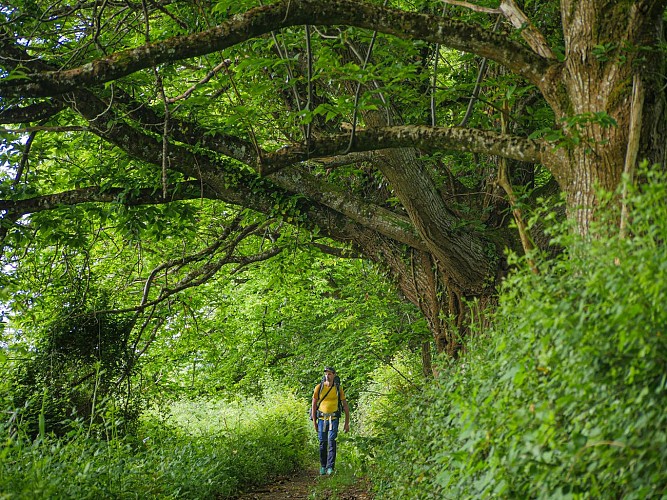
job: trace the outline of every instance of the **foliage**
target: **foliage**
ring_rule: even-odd
[[[629,461],[651,429],[616,417],[611,403],[594,399],[604,394],[628,408],[631,389],[654,422],[663,423],[650,404],[662,403],[653,372],[664,368],[662,338],[639,330],[642,324],[662,328],[662,315],[652,311],[663,298],[663,289],[650,280],[664,272],[653,256],[639,258],[641,243],[658,248],[665,238],[651,233],[656,213],[641,227],[641,211],[635,212],[633,240],[602,237],[588,246],[561,238],[570,259],[542,265],[541,277],[517,274],[509,281],[494,331],[469,348],[464,360],[444,367],[442,378],[405,412],[409,389],[383,362],[415,369],[414,353],[425,337],[426,321],[415,321],[417,309],[403,305],[388,280],[362,259],[342,264],[305,248],[335,244],[334,252],[356,251],[384,266],[438,335],[449,315],[467,316],[459,298],[479,294],[495,300],[496,277],[506,274],[501,248],[517,246],[505,195],[497,189],[499,157],[530,160],[507,165],[522,210],[536,206],[532,191],[558,178],[570,201],[589,189],[588,180],[616,182],[625,161],[625,107],[634,70],[663,64],[654,31],[643,30],[663,7],[640,9],[628,16],[631,2],[616,2],[598,16],[592,4],[524,0],[520,5],[554,48],[556,58],[541,58],[524,44],[532,26],[494,28],[489,14],[429,0],[398,4],[405,22],[383,27],[364,14],[365,2],[346,3],[332,26],[291,26],[298,4],[283,1],[286,10],[249,39],[262,13],[277,9],[273,3],[239,16],[262,2],[221,0],[207,7],[192,1],[161,4],[17,0],[0,10],[0,88],[0,167],[2,268],[0,297],[12,320],[2,337],[0,362],[19,352],[17,384],[6,392],[22,410],[11,423],[41,436],[36,447],[48,442],[47,431],[65,432],[82,421],[49,428],[80,416],[102,420],[101,433],[116,429],[116,413],[93,411],[105,394],[114,403],[114,380],[127,382],[128,393],[175,398],[190,395],[270,394],[279,378],[306,399],[324,364],[336,364],[352,401],[360,401],[364,437],[358,447],[387,466],[378,488],[398,496],[442,494],[538,496],[530,480],[561,494],[604,491],[611,462],[619,466],[617,492],[631,491],[643,460]],[[446,146],[430,141],[397,149],[364,142],[380,125],[427,124],[443,128],[429,131],[469,137]],[[647,79],[645,126],[663,137],[664,122],[647,111],[661,108],[662,81]],[[63,299],[72,285],[108,294],[113,304],[85,303],[79,311]],[[610,76],[594,103],[577,83],[602,74]],[[647,34],[643,54],[618,55],[637,33]],[[358,395],[373,372],[372,390],[396,386],[387,396]],[[584,64],[565,72],[558,60],[578,51]],[[431,34],[409,29],[410,19],[441,26]],[[332,150],[352,123],[360,129],[344,147]],[[332,2],[312,7],[312,20],[336,7]],[[227,36],[243,19],[253,19],[253,28]],[[188,449],[177,431],[169,452]],[[218,473],[207,447],[203,467]],[[195,449],[184,454],[185,465],[200,460]],[[276,256],[269,266],[259,269],[253,263]],[[111,308],[121,313],[113,319],[99,311]],[[59,91],[70,75],[75,88]],[[571,21],[577,16],[591,19],[591,25]],[[492,138],[502,131],[508,145]],[[180,482],[192,485],[196,473]]]
[[[86,252],[96,237],[108,244],[104,250],[99,244],[90,258],[121,260],[127,281],[122,285],[135,284],[132,264],[144,265],[142,251],[170,256],[215,231],[218,219],[198,216],[195,204],[182,203],[178,196],[197,199],[211,197],[220,212],[229,210],[221,201],[240,205],[294,225],[303,225],[360,248],[357,226],[371,224],[374,234],[391,239],[377,209],[391,207],[391,218],[398,216],[407,235],[420,226],[406,217],[411,201],[381,173],[383,161],[351,158],[346,165],[333,167],[315,155],[310,162],[295,158],[288,175],[257,176],[257,156],[269,162],[273,152],[336,133],[351,122],[370,127],[371,116],[387,114],[385,124],[424,124],[437,109],[436,125],[453,127],[460,123],[474,89],[480,63],[475,56],[436,44],[343,26],[289,26],[194,57],[177,55],[172,48],[164,47],[175,59],[102,82],[81,85],[81,95],[95,111],[55,95],[52,103],[4,94],[0,106],[11,126],[0,131],[1,194],[12,210],[3,215],[5,256],[16,263],[28,246],[38,255],[62,249]],[[172,45],[187,35],[197,36],[222,23],[236,24],[245,10],[258,6],[258,1],[217,1],[208,8],[187,4],[160,6],[75,4],[17,0],[0,12],[0,18],[11,34],[7,48],[27,55],[0,60],[5,84],[36,70],[72,68],[114,55],[122,67],[130,50],[148,43]],[[512,119],[521,134],[553,124],[553,115],[535,87],[519,77],[502,71],[492,62],[470,125],[495,131],[504,105],[519,110]],[[477,163],[488,163],[488,156],[447,150],[442,161],[423,160],[429,178],[437,179],[432,195],[439,191],[465,224],[488,216],[489,207],[473,199],[473,193],[487,193],[486,182],[493,177],[493,167],[478,169]],[[528,2],[526,6],[547,33],[557,31],[558,12],[546,2]],[[491,17],[453,7],[446,17],[490,29]],[[400,5],[408,11],[441,14],[441,3],[428,1]],[[45,200],[65,192],[68,196],[39,207],[17,208],[28,200]],[[23,126],[33,118],[31,104],[46,112],[38,126]],[[352,223],[331,223],[328,211]],[[165,163],[152,153],[165,150],[171,153]],[[319,216],[316,222],[305,215],[303,206]],[[399,237],[396,253],[408,254]],[[118,192],[117,196],[100,200],[97,195]],[[94,274],[100,282],[112,273]],[[484,233],[485,224],[469,224]]]
[[[414,390],[422,385],[421,360],[411,351],[402,351],[397,353],[389,363],[379,367],[371,374],[369,382],[362,391],[359,398],[359,409],[355,415],[355,425],[361,437],[358,444],[362,449],[366,449],[367,442],[372,442],[376,436],[383,436],[386,427],[394,428],[393,422],[400,420],[403,409]]]
[[[542,263],[543,274],[536,276],[527,269],[513,274],[504,286],[493,329],[480,337],[459,362],[446,363],[436,385],[425,388],[390,426],[382,426],[384,442],[375,447],[377,486],[380,498],[646,498],[664,496],[667,486],[667,417],[664,410],[667,404],[667,310],[663,307],[667,296],[667,211],[663,202],[666,178],[648,174],[650,182],[628,197],[631,217],[628,224],[630,237],[619,237],[617,225],[602,221],[591,239],[567,236],[569,255],[549,264]]]
[[[67,439],[56,439],[50,436],[33,441],[23,434],[14,435],[2,444],[0,466],[0,497],[65,499],[70,498],[227,498],[252,485],[262,484],[279,474],[285,474],[301,466],[310,449],[307,445],[308,429],[299,410],[302,404],[288,393],[281,391],[261,402],[246,401],[241,409],[224,403],[200,400],[183,403],[173,409],[171,416],[165,419],[153,417],[145,421],[135,437],[115,437],[107,441],[87,438],[84,427],[71,431]],[[201,427],[191,420],[187,423],[182,413],[194,409],[209,422],[218,420],[219,427]]]
[[[31,341],[31,357],[17,365],[11,377],[13,382],[9,395],[13,406],[17,413],[15,417],[33,437],[39,433],[43,439],[46,432],[65,435],[77,419],[108,424],[105,420],[106,411],[114,412],[114,418],[129,426],[138,416],[139,400],[136,394],[129,393],[122,382],[132,375],[133,358],[128,341],[133,325],[133,317],[126,315],[99,314],[95,312],[109,305],[108,298],[90,293],[82,298],[74,292],[62,297],[53,317],[37,325],[24,323],[25,330],[17,332],[17,336],[27,336]]]
[[[418,344],[430,335],[414,307],[400,300],[389,280],[367,261],[359,259],[342,259],[304,248],[294,248],[259,266],[237,274],[231,279],[215,280],[190,292],[185,300],[193,313],[173,315],[169,328],[173,332],[157,339],[143,361],[144,376],[159,381],[152,390],[160,391],[161,397],[175,397],[184,393],[232,397],[236,394],[261,395],[277,379],[295,388],[308,401],[325,365],[333,365],[339,370],[345,390],[352,404],[356,404],[357,394],[375,368],[391,358],[400,346]]]

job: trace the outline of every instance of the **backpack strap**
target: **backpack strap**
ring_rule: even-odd
[[[334,384],[336,388],[337,392],[338,402],[337,411],[335,412],[337,418],[340,418],[342,413],[341,408],[341,403],[340,384],[340,380],[338,376],[336,376],[334,380]]]

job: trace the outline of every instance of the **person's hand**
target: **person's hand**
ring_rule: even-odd
[[[318,432],[318,424],[316,420],[313,420],[314,426],[315,431]]]
[[[349,432],[350,428],[349,422],[346,421],[344,425],[344,432],[347,433]]]

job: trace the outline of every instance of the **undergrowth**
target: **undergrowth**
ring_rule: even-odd
[[[86,427],[82,425],[63,439],[47,435],[34,441],[16,430],[6,437],[0,447],[0,498],[78,498],[222,498],[232,496],[248,486],[266,483],[276,475],[285,474],[299,468],[310,455],[307,445],[308,431],[301,414],[302,403],[290,394],[281,393],[261,402],[246,401],[241,404],[205,401],[178,402],[166,415],[153,415],[143,421],[136,436],[102,440],[89,438]]]
[[[372,414],[374,431],[367,439],[367,455],[374,459],[373,475],[378,498],[426,499],[431,498],[621,498],[628,499],[663,498],[667,493],[667,248],[667,207],[664,202],[667,182],[654,178],[630,199],[629,237],[620,238],[617,224],[602,222],[587,239],[558,235],[568,254],[554,262],[541,262],[539,276],[526,268],[512,275],[504,285],[492,330],[485,331],[458,361],[444,362],[439,379],[418,391],[396,396],[393,405]]]

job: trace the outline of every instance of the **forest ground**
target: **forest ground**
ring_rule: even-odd
[[[277,477],[273,482],[243,494],[236,500],[256,500],[267,499],[278,500],[295,499],[360,500],[369,500],[374,497],[370,492],[370,486],[363,478],[352,484],[340,484],[333,478],[325,476],[320,476],[316,468],[298,471],[292,475]]]

